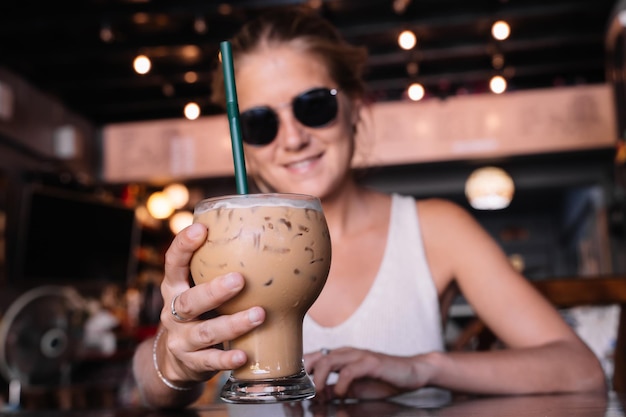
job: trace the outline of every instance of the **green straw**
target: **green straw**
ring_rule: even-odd
[[[226,109],[230,127],[232,151],[234,163],[236,186],[238,194],[248,194],[247,176],[242,143],[237,97],[234,74],[231,45],[229,41],[222,41],[220,45],[222,65],[224,80],[226,100]]]

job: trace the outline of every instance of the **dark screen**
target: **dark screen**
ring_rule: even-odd
[[[138,229],[133,209],[108,201],[100,201],[93,196],[48,189],[38,189],[31,192],[25,201],[22,226],[18,246],[20,250],[18,273],[21,284],[62,283],[72,284],[102,282],[126,283],[135,266],[133,253],[138,233]]]

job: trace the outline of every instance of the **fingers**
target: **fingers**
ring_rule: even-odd
[[[172,374],[178,376],[180,380],[200,380],[208,378],[216,371],[235,369],[245,364],[247,359],[246,354],[240,350],[232,350],[224,351],[220,346],[226,341],[233,340],[261,324],[265,319],[265,311],[259,307],[252,308],[230,315],[219,316],[206,320],[198,320],[182,323],[173,324],[170,319],[169,330],[166,334],[167,351],[171,356],[172,360],[168,361]],[[181,294],[180,298],[192,291],[193,289]]]
[[[320,394],[327,392],[327,385],[332,385],[336,379],[335,371],[339,369],[341,362],[337,362],[339,357],[337,354],[341,350],[333,351],[334,352],[321,350],[305,355],[305,368],[308,373],[312,375],[314,383]],[[331,380],[331,375],[333,376]]]
[[[178,337],[172,340],[169,346],[171,351],[186,352],[199,351],[211,346],[219,345],[226,341],[232,340],[248,332],[263,323],[266,317],[264,309],[260,307],[252,307],[252,308],[230,315],[219,316],[208,320],[193,322],[193,328],[186,332],[184,337]]]
[[[165,281],[172,287],[186,286],[188,284],[189,264],[194,251],[198,249],[205,240],[208,232],[206,226],[198,223],[194,223],[186,228],[176,235],[167,251],[165,255]]]
[[[193,224],[177,234],[165,255],[165,276],[161,284],[161,291],[164,301],[164,306],[161,313],[161,321],[166,330],[163,340],[166,345],[163,362],[164,372],[182,381],[189,380],[204,380],[217,371],[240,368],[247,360],[246,354],[240,350],[224,350],[220,347],[224,342],[235,339],[255,328],[265,321],[265,311],[259,307],[254,307],[232,314],[208,318],[209,314],[241,291],[245,284],[243,276],[239,273],[229,273],[190,288],[188,280],[189,272],[189,264],[194,253],[206,240],[208,232],[206,227],[200,224]]]
[[[175,290],[169,287],[168,283],[162,283],[162,291],[165,301],[161,317],[162,322],[176,320],[175,316],[179,316],[179,322],[194,319],[208,311],[213,310],[240,292],[245,283],[243,276],[238,273],[229,273],[202,284],[200,284],[192,288],[187,287],[187,290],[171,295]]]
[[[378,353],[364,350],[349,348],[340,348],[332,351],[325,355],[321,352],[316,352],[306,355],[305,362],[309,372],[313,375],[314,382],[324,400],[336,398],[344,398],[349,395],[358,398],[383,398],[409,388],[418,388],[420,383],[411,379],[408,358],[401,359]]]

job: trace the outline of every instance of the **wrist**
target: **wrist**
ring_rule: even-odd
[[[426,353],[417,355],[416,359],[413,363],[413,372],[420,387],[427,386],[438,386],[437,378],[444,366],[444,362],[446,361],[446,357],[445,353],[436,351]]]
[[[176,391],[189,391],[199,384],[198,382],[188,381],[182,381],[168,378],[164,375],[163,370],[164,368],[161,361],[165,354],[164,350],[161,347],[161,340],[165,329],[161,328],[158,332],[154,339],[152,349],[152,357],[153,367],[158,377],[163,384],[169,388]]]

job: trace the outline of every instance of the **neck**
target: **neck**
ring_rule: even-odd
[[[371,192],[359,186],[353,181],[348,181],[339,191],[323,198],[321,201],[325,217],[332,235],[339,238],[345,234],[354,233],[354,229],[363,225],[361,215],[366,213],[363,210],[365,205],[365,201]]]

